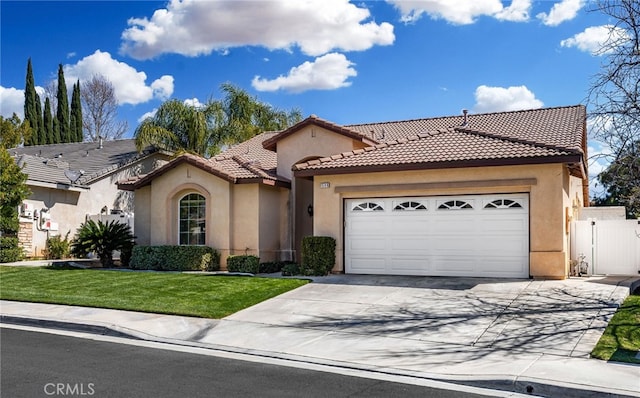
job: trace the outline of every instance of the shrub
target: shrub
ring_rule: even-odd
[[[301,273],[300,267],[299,267],[297,263],[291,262],[287,262],[282,268],[281,272],[282,276],[291,276],[300,275]]]
[[[75,238],[72,243],[72,254],[82,258],[91,252],[95,252],[100,259],[102,266],[106,268],[113,267],[113,259],[112,254],[114,250],[121,250],[132,243],[134,238],[132,234],[129,226],[115,221],[110,221],[106,223],[89,220],[82,224],[78,230]]]
[[[302,255],[301,274],[306,275],[323,276],[328,274],[335,264],[335,251],[336,243],[335,238],[323,236],[308,236],[303,238],[302,245]]]
[[[130,267],[134,269],[176,271],[196,270],[207,271],[217,271],[220,267],[220,253],[210,247],[204,246],[173,246],[169,245],[157,246],[133,246],[133,247],[130,263]]]
[[[60,259],[69,258],[71,250],[71,242],[68,238],[70,233],[68,231],[64,238],[59,235],[50,237],[46,240],[46,244],[44,252],[45,259]]]
[[[133,249],[133,248],[135,244],[133,241],[123,247],[120,252],[120,262],[121,266],[125,267],[129,267],[131,260]]]
[[[0,263],[5,263],[18,261],[22,259],[24,255],[22,248],[19,246],[19,242],[17,237],[12,237],[4,236],[0,238]]]
[[[227,258],[227,270],[230,272],[239,272],[255,274],[259,273],[259,257],[251,255],[232,255]]]

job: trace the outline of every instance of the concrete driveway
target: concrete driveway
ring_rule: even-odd
[[[344,352],[353,361],[353,352],[359,352],[365,356],[384,356],[388,360],[395,358],[405,363],[412,358],[421,361],[429,361],[431,365],[471,361],[497,353],[513,355],[529,354],[587,358],[610,318],[629,292],[630,277],[597,277],[550,281],[514,280],[475,278],[332,275],[225,318],[216,328],[217,342],[224,338],[225,324],[233,324],[228,330],[234,334],[226,336],[236,346],[266,350],[285,351],[292,354],[339,359]]]

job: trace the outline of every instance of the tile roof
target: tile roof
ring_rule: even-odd
[[[463,129],[450,128],[388,141],[374,146],[347,152],[295,165],[296,175],[319,174],[324,170],[334,173],[352,171],[356,169],[402,169],[412,166],[417,168],[460,167],[477,165],[521,164],[554,161],[561,157],[578,162],[581,156],[572,151],[501,138]],[[518,162],[509,162],[514,159]]]
[[[376,168],[414,164],[423,167],[450,167],[455,162],[463,162],[461,166],[477,163],[492,164],[544,162],[561,157],[570,158],[577,162],[584,162],[584,151],[586,143],[586,133],[585,129],[586,111],[583,105],[518,111],[468,115],[467,124],[463,126],[464,122],[463,116],[455,116],[394,122],[351,125],[346,127],[364,133],[369,131],[370,135],[382,143],[372,147],[336,155],[330,157],[298,164],[294,168],[299,176],[317,174],[324,170],[339,170],[343,172],[351,168]]]
[[[288,185],[290,181],[277,175],[277,141],[309,125],[317,125],[368,144],[369,147],[299,164],[294,166],[295,173],[300,176],[338,172],[372,171],[385,169],[453,167],[554,162],[569,162],[580,165],[576,169],[585,168],[584,152],[586,145],[586,111],[584,105],[529,110],[468,115],[467,124],[463,126],[463,116],[452,116],[401,121],[340,126],[313,115],[288,129],[278,132],[266,132],[228,149],[216,157],[205,159],[190,155],[184,155],[147,175],[119,183],[122,189],[135,189],[150,183],[151,179],[185,161],[233,183],[252,182],[267,182]]]
[[[24,172],[29,175],[29,180],[50,183],[56,183],[69,184],[69,179],[64,175],[64,170],[81,170],[85,172],[75,184],[82,185],[87,185],[98,179],[131,163],[140,160],[156,151],[151,148],[147,148],[140,154],[136,149],[134,139],[124,139],[126,140],[103,141],[102,149],[97,142],[90,142],[55,144],[21,147],[9,149],[9,153],[13,155],[18,164],[25,167]]]
[[[149,184],[153,179],[173,168],[184,163],[190,164],[203,170],[233,183],[242,183],[259,182],[271,185],[277,185],[290,186],[290,180],[277,176],[277,154],[263,148],[262,142],[278,133],[266,132],[228,149],[221,154],[210,159],[190,154],[184,154],[148,174],[119,182],[118,187],[125,190],[133,190]]]
[[[352,129],[348,126],[343,126],[318,117],[315,115],[310,115],[309,117],[298,123],[284,130],[264,141],[263,144],[264,148],[269,150],[276,151],[277,143],[280,140],[311,124],[319,126],[348,137],[369,144],[375,144],[379,142],[377,139],[371,137],[371,135],[367,132],[360,131],[356,129]]]

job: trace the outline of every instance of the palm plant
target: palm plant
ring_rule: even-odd
[[[89,253],[94,252],[99,258],[103,267],[108,268],[113,266],[113,259],[112,254],[114,250],[121,250],[126,249],[132,245],[134,238],[128,225],[122,224],[116,221],[110,221],[106,223],[89,220],[80,226],[72,243],[72,248],[71,252],[75,256],[83,257]]]
[[[168,100],[160,106],[155,115],[144,120],[134,132],[138,151],[149,145],[178,154],[186,152],[206,157],[219,153],[221,145],[230,145],[244,141],[262,132],[284,129],[302,119],[300,111],[295,109],[288,112],[277,109],[268,104],[263,103],[243,90],[229,83],[225,83],[220,86],[225,96],[223,100],[212,100],[201,106],[195,106],[176,100]]]

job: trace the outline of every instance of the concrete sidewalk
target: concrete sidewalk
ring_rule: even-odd
[[[630,278],[586,278],[563,281],[491,281],[469,278],[424,278],[329,276],[220,320],[216,320],[68,306],[0,301],[2,322],[72,329],[107,334],[122,334],[140,339],[201,347],[296,361],[436,380],[544,396],[584,397],[595,396],[640,396],[640,366],[605,362],[588,358],[588,354],[619,303],[628,295]]]

